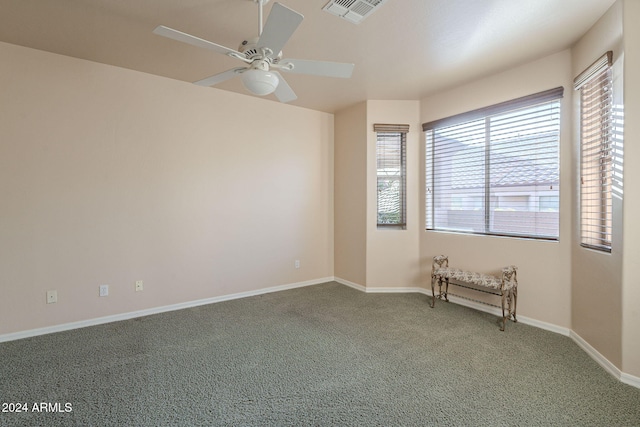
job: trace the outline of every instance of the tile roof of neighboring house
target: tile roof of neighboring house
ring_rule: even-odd
[[[538,136],[535,140],[521,138],[501,142],[502,149],[494,149],[491,154],[491,187],[507,187],[541,185],[553,185],[559,183],[559,166],[556,159],[540,162],[535,159],[533,146],[538,154],[548,158],[557,152],[557,136],[553,135]],[[485,183],[484,156],[484,146],[465,145],[455,140],[441,138],[440,142],[444,142],[448,146],[444,149],[450,152],[455,151],[452,157],[451,188],[459,189],[484,187]],[[531,146],[532,159],[522,155],[527,153],[523,150],[513,150],[513,146],[524,144]],[[510,154],[510,150],[518,154]],[[457,162],[462,165],[455,166]]]

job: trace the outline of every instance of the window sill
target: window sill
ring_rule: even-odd
[[[380,230],[402,230],[400,231],[406,230],[406,225],[400,224],[377,224],[377,229]]]

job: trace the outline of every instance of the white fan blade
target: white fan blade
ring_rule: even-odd
[[[243,54],[233,49],[228,48],[203,39],[160,25],[154,29],[153,33],[168,38],[195,46],[207,49],[243,60],[249,63],[250,61],[245,58]]]
[[[226,71],[195,82],[194,84],[202,86],[212,86],[214,85],[230,79],[234,77],[247,69],[247,67],[240,67],[232,69]]]
[[[271,72],[277,76],[279,80],[279,83],[274,93],[280,102],[286,103],[297,99],[297,96],[282,76],[282,75],[277,72],[272,70]]]
[[[275,58],[295,31],[303,19],[302,15],[276,2],[273,6],[269,15],[262,33],[259,38],[257,45],[258,48],[267,48],[272,50],[268,57]]]
[[[342,78],[350,78],[354,68],[354,64],[350,63],[343,63],[323,61],[292,59],[284,59],[278,62],[278,67],[284,71],[299,74],[304,74]],[[287,65],[291,63],[292,69]]]

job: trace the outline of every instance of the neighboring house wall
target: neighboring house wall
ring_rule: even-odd
[[[493,271],[509,264],[517,264],[519,284],[518,311],[519,315],[564,328],[571,327],[571,265],[570,260],[572,224],[571,195],[574,189],[571,173],[560,173],[560,238],[558,242],[554,242],[424,231],[424,224],[421,224],[420,241],[420,257],[423,267],[423,277],[429,277],[432,257],[439,254],[448,254],[452,266],[481,271]],[[572,89],[571,64],[571,52],[566,50],[539,60],[421,99],[421,122],[428,122],[560,86],[565,87],[565,95],[561,103],[562,113],[560,151],[560,170],[572,170],[571,127]],[[424,184],[421,179],[420,217],[424,219]],[[424,158],[424,142],[422,142],[420,156]]]
[[[366,210],[367,188],[366,174],[367,166],[367,140],[365,131],[367,123],[367,102],[363,102],[335,113],[334,174],[334,208],[335,276],[361,286],[366,286],[367,239],[366,230],[367,214]]]
[[[0,335],[271,287],[333,277],[333,115],[92,62],[0,43],[0,191],[1,197],[0,228]],[[58,304],[45,304],[46,290],[58,290]],[[98,285],[110,284],[110,296],[98,298]],[[144,279],[144,292],[134,292],[134,281]],[[296,258],[302,263],[299,269],[293,268]]]
[[[574,126],[573,155],[575,159],[571,171],[573,186],[572,215],[575,219],[572,247],[572,330],[620,369],[622,365],[622,266],[623,246],[622,201],[614,196],[612,249],[610,254],[580,247],[580,226],[579,177],[580,159],[579,140],[580,136],[579,121],[579,95],[575,94],[572,116]],[[572,75],[576,76],[609,50],[613,50],[614,67],[621,68],[623,31],[622,22],[622,2],[617,2],[581,39],[572,50]],[[624,168],[625,192],[626,192],[628,168]],[[625,140],[625,151],[630,144]],[[628,158],[625,152],[625,163]]]

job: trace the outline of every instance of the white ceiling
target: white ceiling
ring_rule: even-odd
[[[419,99],[427,95],[494,72],[521,64],[567,48],[580,38],[616,0],[389,0],[358,26],[321,10],[329,0],[278,0],[283,4],[303,14],[305,18],[284,49],[284,57],[356,63],[353,77],[347,80],[312,76],[286,74],[286,80],[299,96],[294,105],[330,112],[366,99]],[[151,31],[160,24],[236,49],[243,39],[258,36],[258,5],[252,0],[0,0],[0,41],[29,47],[191,82],[244,64],[229,57],[154,35]],[[237,78],[215,87],[247,94]],[[274,0],[264,7],[265,20]]]

